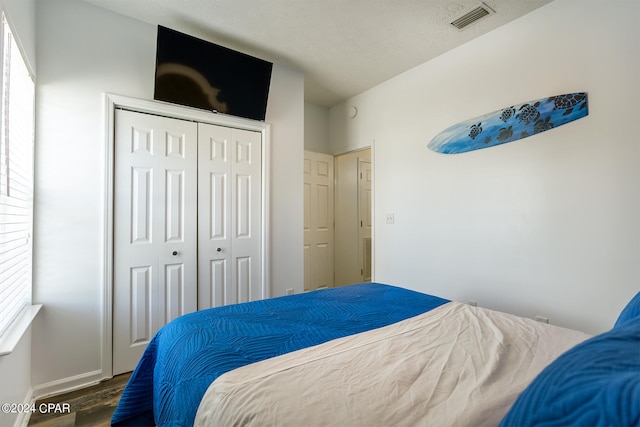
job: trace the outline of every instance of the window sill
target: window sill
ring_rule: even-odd
[[[41,308],[43,304],[38,304],[29,306],[22,310],[21,314],[19,316],[9,328],[0,338],[0,357],[12,353],[22,337],[29,327]]]

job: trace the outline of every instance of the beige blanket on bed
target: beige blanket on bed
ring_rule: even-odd
[[[451,302],[422,315],[382,328],[343,338],[236,369],[221,376],[210,386],[201,403],[196,418],[196,426],[277,426],[282,427],[353,426],[496,426],[518,395],[543,368],[564,351],[589,337],[582,333],[502,313]]]

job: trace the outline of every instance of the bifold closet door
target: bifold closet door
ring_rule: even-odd
[[[262,299],[262,256],[261,251],[262,219],[262,135],[258,132],[200,123],[198,138],[198,227],[199,231],[198,244],[198,308],[202,309],[236,303]]]
[[[114,253],[113,374],[131,371],[135,367],[147,344],[160,327],[179,316],[197,309],[197,231],[196,227],[197,185],[197,124],[193,122],[116,109],[115,115],[114,204]]]

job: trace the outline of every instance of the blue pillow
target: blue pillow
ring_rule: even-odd
[[[501,422],[499,427],[516,426],[520,427],[529,426],[640,426],[640,322],[624,321],[608,332],[594,337],[574,347],[563,354],[543,370],[521,394]]]
[[[640,323],[640,291],[635,296],[625,307],[620,314],[613,328],[615,328],[633,321]]]

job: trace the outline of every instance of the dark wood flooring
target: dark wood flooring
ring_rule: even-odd
[[[69,411],[64,410],[67,406],[57,407],[64,413],[33,413],[27,427],[105,427],[110,426],[110,420],[130,375],[128,372],[90,387],[64,394],[36,401],[36,409],[43,403],[51,403],[68,404]]]

